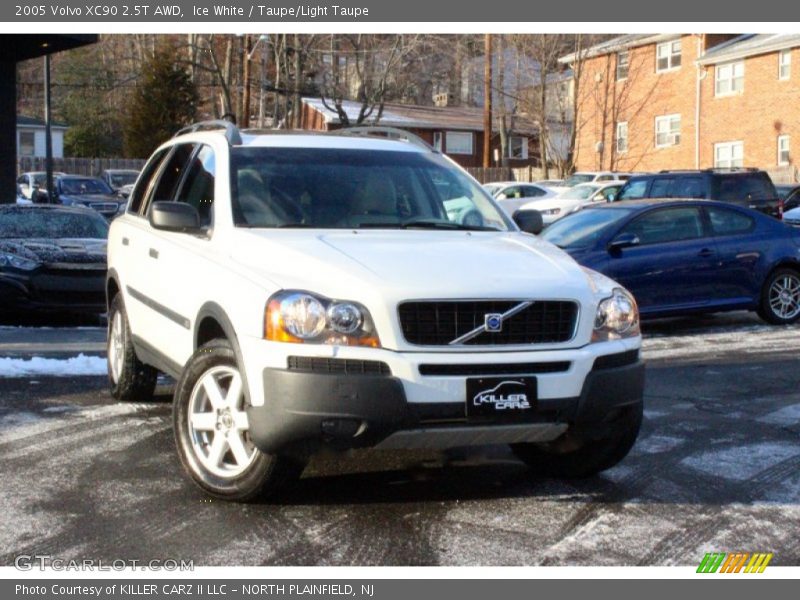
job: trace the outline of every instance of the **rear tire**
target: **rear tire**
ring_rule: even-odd
[[[247,402],[243,382],[232,346],[227,340],[213,340],[198,349],[190,359],[176,385],[173,408],[173,423],[177,449],[182,465],[195,484],[208,494],[219,499],[243,502],[251,501],[273,492],[289,479],[299,477],[304,465],[294,459],[262,453],[251,443],[246,412]]]
[[[617,432],[613,437],[597,440],[580,441],[573,438],[569,431],[560,438],[548,444],[515,444],[510,447],[515,455],[530,468],[533,474],[539,477],[548,477],[560,479],[578,479],[591,477],[616,465],[624,459],[635,444],[641,426],[643,409],[641,404],[630,409],[620,420]]]
[[[800,318],[800,273],[792,269],[780,268],[771,273],[767,278],[762,289],[758,315],[765,321],[771,324],[780,325],[792,324]]]
[[[155,389],[158,370],[141,362],[136,356],[132,341],[131,331],[124,305],[122,295],[118,293],[112,300],[108,313],[107,354],[108,374],[112,395],[116,400],[124,402],[146,402],[152,400]]]

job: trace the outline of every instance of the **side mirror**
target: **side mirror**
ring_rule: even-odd
[[[613,202],[617,201],[617,192],[612,192],[606,197],[607,202]]]
[[[515,211],[512,218],[514,221],[522,231],[536,235],[540,233],[544,227],[543,219],[541,214],[538,210],[528,209],[526,210],[519,210]]]
[[[198,232],[201,230],[199,213],[193,206],[183,203],[166,201],[157,201],[153,203],[149,213],[149,221],[152,227],[160,230],[190,233]]]
[[[624,248],[636,246],[640,244],[640,239],[635,233],[622,233],[612,240],[608,245],[608,251],[619,250]]]

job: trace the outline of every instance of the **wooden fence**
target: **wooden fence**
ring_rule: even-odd
[[[800,173],[797,167],[791,165],[783,167],[778,167],[771,169],[767,169],[767,171],[774,184],[792,184],[800,182]]]
[[[129,169],[142,170],[146,160],[139,159],[96,158],[53,158],[53,171],[71,174],[90,176],[99,176],[105,169]],[[45,159],[41,157],[17,157],[17,172],[45,171]]]
[[[542,169],[537,167],[524,167],[520,168],[500,167],[483,168],[479,167],[470,167],[466,170],[481,183],[487,183],[501,181],[533,182],[542,179]]]

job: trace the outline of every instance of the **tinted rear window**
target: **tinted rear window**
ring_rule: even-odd
[[[772,199],[776,196],[773,185],[766,175],[753,173],[752,175],[736,175],[720,176],[718,179],[718,190],[715,199],[722,201],[739,202],[762,199]]]

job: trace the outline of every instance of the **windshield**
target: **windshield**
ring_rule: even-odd
[[[555,222],[543,231],[539,237],[562,248],[570,248],[590,246],[596,242],[607,228],[630,215],[631,209],[620,208],[606,209],[588,208]]]
[[[49,239],[68,238],[107,239],[108,233],[108,223],[98,214],[79,214],[48,209],[23,209],[25,210],[4,211],[0,212],[0,238],[8,239],[31,238],[45,238]]]
[[[488,193],[494,196],[497,192],[505,186],[501,184],[484,184],[483,187]]]
[[[417,228],[509,230],[512,226],[501,210],[496,207],[481,187],[440,155],[431,153],[312,148],[239,147],[233,149],[231,158],[233,211],[235,223],[240,226],[265,228],[288,227],[331,228]]]
[[[570,189],[561,194],[561,198],[572,199],[588,199],[592,194],[598,190],[600,186],[581,185]]]
[[[119,188],[136,182],[138,176],[138,172],[133,172],[129,173],[115,173],[110,175],[110,179],[111,183],[115,188]]]
[[[62,193],[74,195],[95,194],[112,194],[113,192],[105,182],[99,179],[89,178],[66,178],[61,180],[60,188]]]
[[[590,182],[594,180],[594,175],[586,173],[575,173],[565,180],[562,185],[566,187],[573,187],[581,183],[585,183]]]

